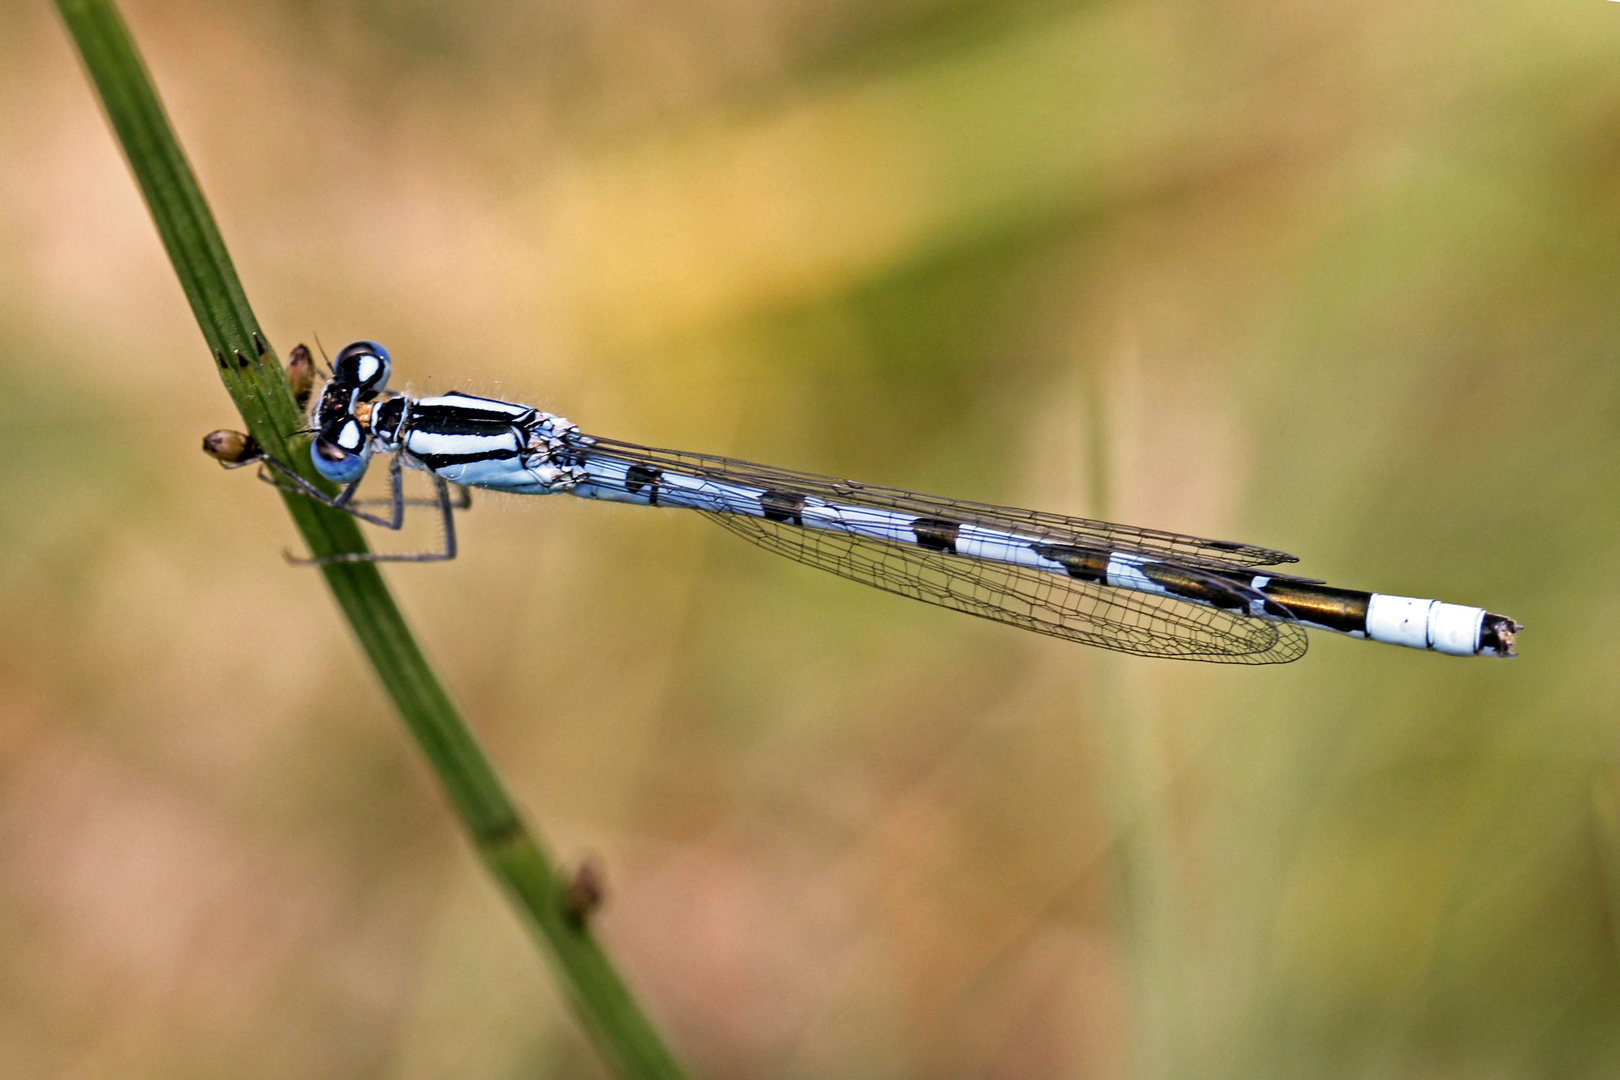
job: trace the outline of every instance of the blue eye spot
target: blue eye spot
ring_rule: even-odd
[[[347,485],[357,480],[365,473],[369,460],[369,449],[360,436],[359,425],[351,419],[340,423],[335,432],[329,428],[321,433],[311,445],[311,460],[318,472],[329,481]],[[352,447],[346,447],[343,443],[350,443]]]
[[[377,342],[363,340],[352,343],[341,350],[333,363],[333,382],[357,391],[360,400],[367,400],[386,388],[391,369],[391,360],[386,350]]]
[[[359,479],[366,472],[367,464],[366,455],[349,453],[329,444],[317,442],[312,448],[312,460],[318,472],[327,479],[340,484],[349,484]]]

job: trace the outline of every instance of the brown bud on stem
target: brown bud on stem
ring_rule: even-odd
[[[298,344],[290,352],[286,366],[286,374],[291,390],[300,409],[306,408],[311,395],[315,377],[315,367],[311,354],[306,345]]]
[[[203,451],[226,466],[236,466],[247,464],[263,455],[256,441],[251,435],[227,429],[221,429],[210,433],[203,438]]]

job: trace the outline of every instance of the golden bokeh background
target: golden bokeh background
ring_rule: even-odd
[[[484,498],[464,523],[459,561],[387,572],[423,641],[531,815],[567,860],[599,855],[611,892],[598,926],[683,1058],[704,1078],[1565,1078],[1620,1076],[1620,367],[1620,4],[1215,0],[649,0],[216,4],[139,0],[126,10],[274,347],[375,337],[393,350],[399,386],[496,392],[566,414],[591,432],[937,492],[1276,545],[1334,584],[1486,605],[1526,623],[1519,661],[1456,660],[1321,635],[1297,665],[1243,670],[1115,657],[879,594],[756,551],[696,516],[579,501]],[[203,458],[199,436],[236,418],[65,35],[48,4],[0,3],[0,1075],[10,1078],[601,1077],[515,918],[476,864],[314,574],[283,564],[296,534],[268,490]]]

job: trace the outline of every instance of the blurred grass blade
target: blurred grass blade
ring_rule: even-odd
[[[423,656],[374,565],[347,563],[323,568],[326,579],[382,683],[434,769],[484,861],[501,882],[554,962],[565,994],[597,1044],[626,1076],[672,1078],[684,1075],[586,925],[567,910],[565,890],[548,855],[523,822],[501,782]],[[310,472],[307,454],[292,453],[302,420],[280,365],[258,326],[214,222],[120,15],[108,0],[59,0],[58,4],[120,142],[227,389],[253,436],[275,457]],[[364,541],[353,518],[295,495],[283,497],[312,554],[364,550]]]

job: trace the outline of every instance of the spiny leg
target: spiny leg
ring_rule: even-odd
[[[396,531],[402,527],[406,501],[403,495],[400,457],[396,454],[390,461],[391,498],[376,501],[392,506],[392,513],[386,518],[357,509],[354,497],[363,479],[356,480],[342,489],[336,497],[329,496],[287,466],[266,454],[260,460],[260,464],[269,468],[275,475],[270,475],[262,471],[258,474],[261,480],[281,490],[297,493],[324,505],[342,510],[366,522]]]
[[[444,534],[444,550],[437,552],[392,553],[352,552],[338,553],[306,559],[286,554],[288,561],[293,564],[322,566],[340,563],[369,562],[427,562],[453,560],[458,552],[453,513],[457,507],[451,496],[448,482],[434,475],[433,480],[437,497],[433,502],[439,506]],[[346,505],[340,508],[371,521],[371,516],[363,515]],[[404,499],[395,503],[400,515],[403,511]],[[464,503],[470,505],[470,498]],[[396,487],[396,497],[400,490]]]
[[[329,496],[291,469],[267,453],[251,435],[227,429],[210,432],[203,440],[203,450],[225,469],[237,469],[251,465],[259,466],[258,479],[282,491],[299,494],[325,505],[347,510],[360,481],[350,484],[336,497]],[[390,527],[389,522],[362,514],[356,514],[374,523]]]
[[[441,561],[455,558],[457,550],[453,512],[471,507],[471,488],[434,477],[435,495],[433,499],[405,498],[403,491],[402,455],[396,453],[390,460],[390,496],[385,499],[355,499],[361,480],[349,484],[336,497],[330,496],[263,451],[251,437],[237,432],[223,430],[209,434],[204,441],[204,449],[226,468],[238,468],[251,464],[260,464],[259,479],[281,490],[299,494],[373,524],[393,530],[402,528],[405,506],[438,506],[445,538],[444,550],[437,552],[390,554],[352,553],[305,559],[286,553],[287,561],[300,565],[323,565],[336,562],[368,561]],[[382,504],[392,507],[390,515],[386,518],[364,512],[359,506]]]
[[[449,482],[449,486],[452,490],[451,507],[457,511],[463,511],[471,508],[471,489],[465,486]],[[412,498],[406,497],[403,502],[406,507],[416,506],[425,507],[440,505],[438,498]],[[351,507],[369,505],[392,505],[392,499],[382,499],[353,499],[347,505]]]

